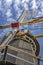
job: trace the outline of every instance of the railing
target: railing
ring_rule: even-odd
[[[9,45],[7,46],[0,46],[0,49],[5,49],[3,60],[5,60],[6,56],[6,54],[15,58],[23,61],[30,64],[35,65],[35,64],[31,62],[19,57],[11,54],[9,53],[7,53],[7,49],[8,49],[18,52],[22,52],[30,56],[31,56],[31,57],[43,62],[43,60],[40,56],[36,56],[32,54],[29,53],[17,48],[13,47]]]

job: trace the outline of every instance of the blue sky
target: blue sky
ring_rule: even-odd
[[[0,0],[0,25],[10,24],[10,23],[18,20],[23,12],[25,11],[23,10],[28,10],[29,11],[31,16],[28,18],[26,19],[30,20],[38,17],[43,17],[43,0]],[[8,32],[12,30],[12,28],[9,29],[3,29],[1,30],[0,28],[0,41],[4,36],[4,35],[8,34],[5,32]],[[43,51],[42,53],[43,45],[43,38],[39,38],[41,39],[37,39],[40,45],[40,54],[43,58]],[[30,30],[30,32],[34,35],[39,34],[43,34],[43,29],[40,30],[40,29],[36,30]],[[33,27],[34,28],[36,26],[43,27],[43,23],[38,24],[29,26],[27,26],[25,27],[24,25],[24,28],[28,28],[26,29]],[[41,61],[40,65],[42,65],[43,63]],[[23,28],[23,27],[22,26],[22,28]]]

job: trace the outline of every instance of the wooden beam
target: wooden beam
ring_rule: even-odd
[[[20,23],[20,26],[27,25],[31,25],[37,23],[43,22],[43,18],[39,18],[41,19],[32,20],[34,21],[26,22]]]
[[[39,60],[43,62],[43,58],[42,58],[39,56],[34,56],[34,55],[29,53],[17,48],[13,47],[9,45],[8,44],[8,48],[14,51],[21,52],[25,53],[29,55],[33,58],[39,59]],[[0,49],[3,49],[7,46],[0,46]]]
[[[13,47],[9,45],[8,44],[8,48],[14,51],[21,52],[25,53],[29,55],[33,58],[39,59],[39,60],[43,62],[43,58],[39,57],[41,56],[36,56],[30,53],[24,51],[20,49]]]
[[[13,57],[19,60],[23,61],[32,65],[36,65],[35,64],[29,61],[22,58],[18,56],[13,55],[9,53],[7,53],[8,55]],[[20,62],[19,61],[19,63],[20,63]]]
[[[38,34],[40,35],[36,35],[33,37],[38,38],[42,38],[43,36],[43,34]]]
[[[9,45],[8,44],[8,48],[14,51],[26,53],[27,54],[34,58],[39,59],[40,57],[35,56],[29,53],[22,50]]]
[[[43,22],[43,18],[40,18],[32,21],[20,23],[18,22],[20,26],[27,25],[31,25],[37,23]],[[14,24],[12,22],[10,25],[0,26],[0,29],[7,28],[11,28],[12,27],[12,23],[13,24],[13,28],[15,28],[15,25],[17,22]],[[18,26],[18,25],[17,24],[17,26]]]
[[[9,28],[11,28],[11,25],[3,25],[5,26],[0,26],[0,29]]]

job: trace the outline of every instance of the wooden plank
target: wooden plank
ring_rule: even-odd
[[[24,48],[31,50],[31,51],[24,50],[26,51],[23,52],[34,53],[32,51],[31,44],[29,44],[25,42],[24,42],[21,40],[20,39],[19,47]],[[25,59],[29,61],[33,62],[33,58],[27,54],[20,52],[18,52],[17,56]],[[16,62],[14,62],[18,65],[32,65],[30,64],[20,60],[16,59]]]
[[[37,59],[40,59],[39,55],[38,57],[30,53],[24,51],[20,49],[13,47],[9,45],[8,44],[8,48],[14,51],[21,52],[22,52],[29,55],[29,56],[33,57]]]

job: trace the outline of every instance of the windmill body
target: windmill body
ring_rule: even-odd
[[[18,25],[18,23],[14,23],[17,24],[17,25],[12,24],[13,26],[12,27],[14,27],[17,26],[18,28],[16,28],[16,32],[15,29],[9,33],[8,35],[5,36],[5,38],[2,40],[1,45],[2,48],[0,48],[1,50],[0,50],[3,55],[2,55],[3,58],[2,58],[2,60],[0,61],[0,63],[5,63],[7,65],[7,63],[11,63],[10,65],[39,65],[39,60],[40,60],[39,53],[40,52],[40,46],[37,40],[36,40],[37,37],[42,37],[41,35],[40,36],[34,36],[31,34],[30,31],[27,29],[26,30],[23,30],[18,26],[21,25],[21,27],[25,20],[25,24],[24,25],[26,24],[27,25],[28,24],[29,25],[30,24],[30,25],[41,21],[40,20],[43,20],[43,18],[39,20],[38,21],[34,20],[33,22],[32,20],[29,20],[31,16],[31,15],[29,15],[30,12],[27,11],[24,11],[23,15],[20,18],[18,21],[19,22],[19,25]],[[4,28],[7,28],[8,27],[8,28],[11,27],[11,25],[10,26],[6,26]],[[28,20],[32,23],[29,23]],[[3,28],[1,25],[0,28]],[[27,24],[26,21],[28,22]],[[29,19],[28,19],[29,16]],[[20,29],[18,30],[18,29]],[[3,51],[5,51],[3,52]],[[27,20],[28,19],[28,20]],[[32,21],[32,22],[31,21]],[[34,22],[35,21],[35,22]],[[21,24],[20,23],[21,23]],[[2,61],[3,61],[3,62]]]

